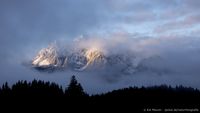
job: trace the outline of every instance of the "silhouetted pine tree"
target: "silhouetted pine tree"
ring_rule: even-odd
[[[65,95],[68,96],[75,96],[73,97],[82,96],[86,96],[87,95],[84,91],[80,83],[78,83],[74,75],[73,75],[71,79],[70,83],[65,91]]]
[[[7,81],[6,83],[2,85],[1,92],[2,97],[3,96],[7,96],[11,95],[11,88],[9,87]]]

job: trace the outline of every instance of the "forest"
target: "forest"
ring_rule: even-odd
[[[55,108],[56,105],[60,107],[64,105],[77,106],[85,106],[89,107],[89,106],[105,108],[113,108],[110,105],[114,106],[114,109],[120,109],[123,105],[126,109],[130,108],[136,110],[143,110],[146,108],[160,108],[165,107],[169,108],[174,107],[185,108],[183,107],[195,108],[199,107],[200,90],[189,87],[179,86],[173,87],[166,85],[155,86],[145,87],[130,87],[111,91],[106,93],[91,95],[87,94],[84,90],[80,83],[76,79],[73,75],[69,84],[65,89],[55,83],[46,82],[39,80],[34,80],[31,82],[23,81],[19,81],[10,87],[7,82],[0,87],[0,99],[1,99],[0,103],[6,105],[16,105],[20,102],[24,106],[26,106],[30,104],[37,103],[37,104],[33,106],[42,106],[46,105],[51,106]]]

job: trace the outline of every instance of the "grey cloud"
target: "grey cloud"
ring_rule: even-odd
[[[19,1],[12,0],[8,1],[2,0],[1,3],[1,9],[0,13],[1,19],[0,24],[1,24],[0,28],[1,46],[6,48],[7,44],[21,46],[23,43],[30,44],[33,42],[38,43],[43,43],[50,42],[59,38],[60,37],[68,37],[86,33],[88,29],[92,29],[94,26],[98,26],[99,21],[105,17],[100,13],[99,13],[103,5],[101,2],[95,2],[90,0],[82,2],[78,1],[68,0],[70,1],[60,0],[57,1],[53,0],[45,0],[41,1],[37,0],[36,1],[28,0],[17,0]]]
[[[104,72],[99,71],[98,74],[96,72],[84,73],[78,73],[83,81],[86,74],[89,78],[91,77],[98,78],[97,82],[100,83],[95,87],[103,87],[102,84],[107,86],[106,90],[111,90],[108,88],[113,88],[113,86],[108,84],[114,84],[118,87],[124,87],[130,85],[147,85],[151,84],[153,85],[158,84],[162,84],[164,83],[172,85],[182,84],[195,87],[200,87],[198,83],[199,79],[199,70],[198,68],[200,64],[200,59],[199,61],[200,54],[199,52],[200,48],[199,44],[200,40],[197,38],[188,37],[182,38],[165,38],[163,39],[151,38],[131,39],[132,35],[128,34],[127,35],[123,34],[124,35],[117,35],[118,37],[112,34],[109,38],[111,39],[106,39],[107,44],[109,44],[108,48],[112,48],[109,51],[126,54],[126,50],[131,49],[136,56],[139,57],[145,58],[148,60],[143,64],[152,70],[144,70],[141,72],[134,73],[130,75],[119,75],[118,70],[108,70]],[[89,44],[95,41],[87,41],[86,45],[91,45]],[[83,83],[88,87],[90,83],[89,84]],[[96,40],[95,38],[91,40]],[[159,56],[160,58],[156,57]]]
[[[198,10],[199,10],[199,4],[200,4],[200,2],[196,0],[173,0],[173,1],[162,1],[162,0],[158,0],[159,2],[155,2],[155,4],[157,4],[157,5],[161,5],[162,7],[160,8],[159,12],[160,12],[159,16],[158,16],[161,21],[164,20],[165,21],[165,20],[170,20],[173,21],[173,20],[176,20],[176,19],[181,18],[183,17],[184,18],[185,16],[190,16],[191,14],[194,15],[194,14],[199,14]],[[162,6],[165,5],[166,7]],[[165,2],[167,2],[166,4]],[[163,5],[160,4],[163,4]]]
[[[168,32],[172,30],[178,30],[190,28],[192,27],[200,24],[199,20],[200,18],[200,14],[196,14],[187,16],[182,20],[177,20],[169,21],[169,22],[162,25],[158,26],[157,27],[154,31],[154,32],[160,34],[158,33]]]
[[[173,84],[184,84],[196,87],[200,87],[199,84],[198,68],[200,64],[199,61],[199,49],[200,51],[198,36],[199,30],[197,29],[191,33],[188,37],[180,39],[175,36],[171,37],[171,40],[165,36],[156,38],[143,34],[140,36],[141,32],[135,31],[133,29],[143,25],[147,25],[147,27],[143,28],[144,32],[148,28],[154,31],[154,27],[148,26],[152,23],[159,32],[172,31],[178,29],[182,29],[181,34],[184,35],[188,28],[192,28],[199,25],[199,0],[151,0],[147,1],[135,0],[84,0],[85,1],[73,0],[0,0],[0,66],[1,70],[0,75],[0,83],[7,81],[11,83],[22,79],[31,80],[35,78],[44,80],[57,81],[58,83],[66,85],[66,82],[72,74],[78,75],[78,78],[85,87],[85,88],[91,92],[97,91],[96,89],[107,86],[105,89],[99,89],[98,92],[132,85],[146,85],[166,83]],[[114,44],[110,43],[109,44],[114,47],[110,49],[122,51],[126,49],[134,50],[138,54],[152,55],[154,53],[159,53],[163,58],[163,60],[157,62],[150,65],[157,69],[164,64],[177,73],[165,74],[158,76],[153,73],[145,74],[146,73],[141,73],[131,76],[116,77],[112,76],[107,77],[107,81],[111,81],[112,85],[101,78],[103,77],[92,73],[62,72],[48,74],[40,73],[23,66],[22,63],[25,60],[30,60],[40,49],[57,40],[71,42],[69,41],[82,34],[85,36],[105,38],[105,37],[109,39],[111,37],[116,40],[109,40],[115,42],[120,45],[119,47]],[[127,32],[124,27],[131,26]],[[158,32],[152,32],[155,36]],[[134,41],[130,41],[130,37],[134,39]],[[118,33],[114,34],[111,33],[117,31]],[[129,35],[129,31],[133,31]],[[184,19],[179,21],[180,18]]]
[[[148,68],[142,68],[142,70],[138,72],[131,74],[119,75],[119,71],[114,69],[105,71],[92,71],[80,72],[68,70],[60,72],[50,73],[42,73],[31,69],[30,66],[24,66],[20,64],[22,60],[21,56],[16,56],[11,59],[7,61],[2,61],[1,70],[2,68],[1,75],[2,78],[0,82],[4,82],[9,80],[10,84],[20,79],[31,80],[35,78],[37,79],[48,80],[52,81],[57,82],[62,85],[66,85],[71,75],[77,75],[78,79],[84,87],[89,93],[95,93],[108,91],[113,89],[135,85],[139,86],[146,85],[151,85],[166,84],[175,85],[180,84],[199,88],[200,87],[198,82],[200,78],[198,74],[199,70],[200,60],[199,61],[200,53],[200,48],[199,44],[200,40],[197,38],[189,37],[181,38],[173,37],[175,38],[168,37],[170,38],[146,38],[142,37],[134,38],[135,35],[128,34],[124,33],[117,33],[112,35],[111,35],[104,39],[100,36],[96,36],[97,38],[86,37],[81,39],[85,43],[83,43],[78,46],[92,46],[92,44],[102,44],[104,48],[109,48],[109,52],[110,51],[117,53],[127,54],[127,51],[131,51],[138,57],[142,58],[140,63],[141,67],[145,66]],[[73,43],[68,41],[66,42],[60,42],[66,44]],[[8,71],[7,69],[11,70],[13,71]],[[106,87],[102,89],[102,87]]]

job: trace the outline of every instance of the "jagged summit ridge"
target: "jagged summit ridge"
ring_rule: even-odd
[[[132,53],[130,52],[120,53],[122,54],[109,52],[109,54],[105,54],[102,50],[95,47],[85,48],[77,48],[72,50],[70,49],[65,49],[61,48],[61,49],[55,45],[50,45],[46,48],[41,49],[32,61],[32,66],[37,69],[40,69],[50,71],[48,70],[53,71],[59,69],[71,69],[77,71],[93,70],[106,69],[110,71],[114,70],[125,74],[132,74],[136,72],[140,71],[144,69],[147,69],[148,65],[140,65],[141,61],[138,61],[137,57]]]
[[[104,53],[95,48],[84,48],[77,51],[72,52],[68,52],[68,54],[64,54],[59,51],[59,47],[58,49],[55,45],[50,45],[49,47],[41,49],[36,56],[32,61],[32,65],[37,68],[50,68],[48,67],[55,68],[62,68],[69,67],[75,70],[79,70],[80,71],[84,70],[89,67],[94,66],[100,65],[101,64],[105,64],[106,62],[105,56],[102,54]]]
[[[63,61],[60,60],[59,58],[60,58],[58,54],[57,48],[53,45],[50,45],[49,47],[41,49],[38,53],[36,57],[33,59],[32,64],[34,66],[39,67],[43,67],[56,66],[60,66],[62,64],[63,66]]]

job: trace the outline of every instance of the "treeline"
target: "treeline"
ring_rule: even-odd
[[[34,80],[31,82],[23,81],[19,81],[10,87],[9,86],[7,82],[0,87],[0,96],[57,96],[86,97],[92,97],[90,98],[99,97],[118,97],[116,96],[125,97],[144,96],[148,97],[153,96],[185,96],[190,96],[188,95],[199,96],[200,94],[200,90],[189,87],[179,86],[173,87],[166,85],[154,86],[137,88],[139,87],[132,87],[115,90],[114,90],[110,92],[99,94],[89,96],[84,90],[81,85],[76,79],[75,76],[72,76],[71,80],[68,86],[63,90],[64,88],[55,83],[46,82],[39,80]]]
[[[179,86],[173,87],[165,85],[156,86],[148,87],[131,87],[122,89],[114,90],[110,92],[100,94],[90,95],[85,92],[80,84],[73,75],[69,84],[65,89],[58,85],[54,83],[46,82],[39,80],[34,80],[31,82],[23,81],[19,81],[10,87],[9,87],[8,83],[3,84],[0,88],[0,105],[7,106],[16,106],[24,108],[25,105],[28,108],[36,108],[38,107],[45,108],[45,110],[57,109],[57,108],[66,110],[70,108],[83,106],[87,109],[91,109],[96,108],[100,111],[108,108],[113,110],[123,109],[135,111],[141,111],[147,108],[162,108],[160,107],[168,108],[172,108],[176,107],[181,108],[199,108],[200,104],[200,90],[189,87]],[[72,109],[75,110],[80,110],[78,109]],[[106,111],[101,111],[104,112]]]
[[[88,96],[88,94],[84,92],[84,91],[80,83],[78,83],[75,77],[76,76],[72,76],[70,83],[66,89],[64,91],[62,87],[55,83],[45,82],[41,80],[34,80],[31,82],[23,81],[21,80],[14,84],[10,87],[9,86],[7,82],[0,87],[0,96],[27,96],[25,97],[32,96],[36,96],[34,97],[41,96],[47,97],[52,96],[80,96],[78,97]]]

